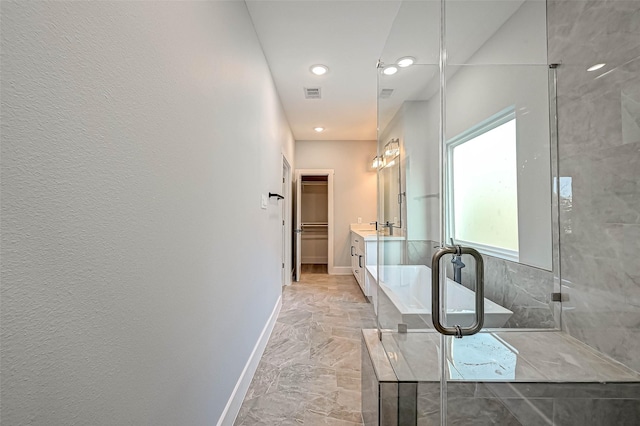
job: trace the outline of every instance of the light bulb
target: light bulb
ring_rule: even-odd
[[[397,73],[398,69],[396,66],[388,66],[383,69],[382,73],[389,76],[394,74]]]
[[[410,66],[414,64],[415,62],[415,58],[410,56],[406,56],[399,59],[398,58],[397,65],[402,68]]]
[[[314,74],[318,76],[320,76],[326,74],[329,70],[327,66],[321,64],[317,64],[310,67],[310,71]]]
[[[587,71],[590,72],[598,70],[602,68],[607,64],[603,63],[598,63],[600,64],[596,64],[588,68]]]

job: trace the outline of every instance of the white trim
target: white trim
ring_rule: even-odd
[[[346,266],[341,266],[337,267],[333,267],[331,270],[328,270],[328,273],[332,275],[352,275],[353,273],[351,267]]]
[[[485,254],[491,256],[496,257],[515,262],[519,262],[519,255],[518,251],[511,250],[503,248],[491,246],[479,243],[473,242],[469,242],[464,240],[458,239],[454,239],[454,243],[457,244],[470,247],[473,247],[478,250],[481,254]]]
[[[270,317],[265,325],[259,338],[245,366],[227,403],[217,423],[217,426],[232,426],[235,421],[259,363],[270,336],[272,332],[282,306],[282,296],[280,296],[277,301]]]
[[[282,164],[283,174],[285,174],[285,168],[286,170],[285,182],[283,182],[283,192],[284,200],[282,200],[283,218],[285,223],[283,227],[283,258],[284,267],[282,271],[282,285],[291,285],[291,271],[293,270],[292,261],[292,233],[293,229],[292,220],[292,201],[291,197],[292,191],[292,186],[291,182],[292,178],[292,170],[289,162],[284,153],[282,153]]]
[[[451,148],[460,145],[510,121],[516,119],[515,105],[512,105],[484,120],[480,123],[452,138],[446,142],[446,147]]]
[[[301,245],[302,241],[301,234],[301,190],[302,188],[300,176],[297,170],[295,172],[295,188],[294,193],[295,201],[294,214],[295,220],[294,225],[295,233],[294,237],[295,239],[294,248],[295,254],[294,269],[293,267],[294,279],[296,282],[300,280],[301,272]]]

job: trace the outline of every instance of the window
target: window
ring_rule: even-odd
[[[518,212],[516,142],[516,122],[514,108],[512,107],[497,114],[447,142],[448,180],[448,236],[458,244],[470,245],[485,253],[511,260],[518,260]]]

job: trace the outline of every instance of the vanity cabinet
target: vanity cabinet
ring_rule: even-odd
[[[378,241],[375,229],[365,229],[353,228],[358,225],[352,225],[350,235],[351,270],[363,293],[373,304],[375,310],[377,306],[377,282],[370,272],[367,271],[367,267],[375,269],[377,264],[378,256]],[[382,254],[385,264],[394,265],[398,265],[403,264],[403,255],[404,237],[400,236],[381,236],[383,244],[382,249]]]
[[[365,286],[365,244],[364,237],[352,231],[351,234],[351,244],[350,248],[351,260],[351,268],[355,278],[365,295],[366,295]]]

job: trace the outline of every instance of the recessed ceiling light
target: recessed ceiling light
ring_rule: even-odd
[[[596,64],[588,68],[587,71],[589,72],[598,70],[602,68],[607,64],[603,63],[598,63],[600,64]]]
[[[324,131],[326,129],[323,127],[315,127],[314,130],[319,133]]]
[[[382,71],[383,74],[386,75],[391,75],[395,74],[398,70],[399,69],[395,66],[386,66]]]
[[[321,64],[317,64],[310,67],[310,71],[314,74],[320,76],[326,74],[329,70],[330,69],[326,66]]]
[[[397,65],[402,68],[410,66],[414,64],[416,60],[415,58],[410,56],[406,56],[399,59],[398,58]]]

